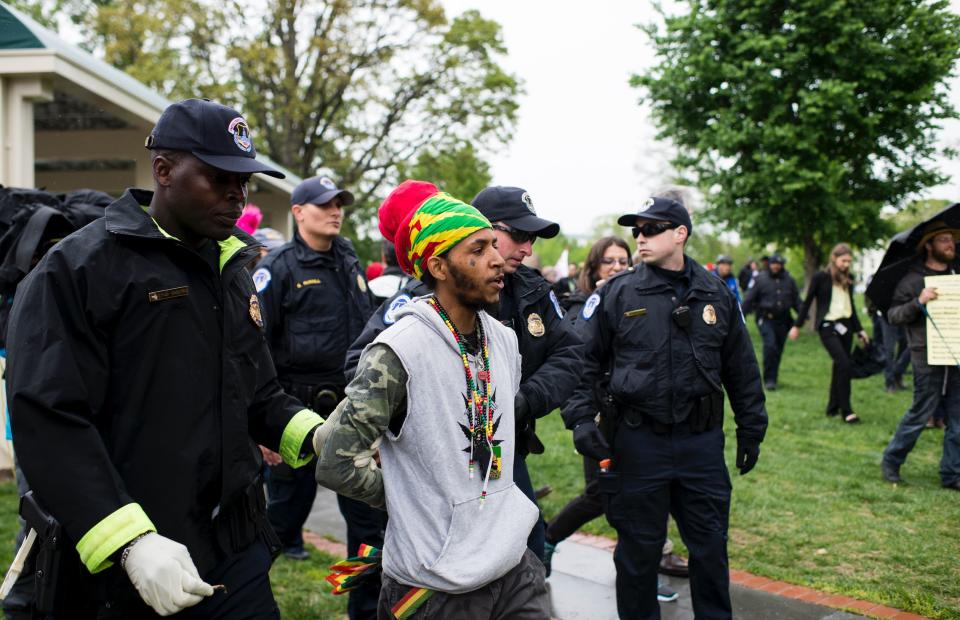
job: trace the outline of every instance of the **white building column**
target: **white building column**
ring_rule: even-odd
[[[0,183],[7,186],[31,188],[35,186],[34,110],[33,105],[38,102],[48,102],[53,100],[53,90],[49,83],[37,77],[8,77],[0,80],[0,139]]]

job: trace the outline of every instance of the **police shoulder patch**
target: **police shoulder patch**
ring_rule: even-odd
[[[399,295],[391,301],[383,317],[383,321],[385,325],[392,325],[396,320],[396,313],[411,300],[410,296],[406,294]]]
[[[259,268],[254,273],[252,277],[257,292],[260,293],[266,289],[272,278],[270,271],[265,268]]]
[[[586,320],[588,320],[592,317],[600,303],[601,299],[599,293],[594,293],[587,299],[581,312],[581,317]]]
[[[549,298],[559,318],[563,318],[563,312],[557,297],[553,290],[549,291]]]

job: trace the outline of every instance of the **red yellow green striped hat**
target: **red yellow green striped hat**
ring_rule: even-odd
[[[424,272],[426,261],[432,256],[441,256],[462,240],[479,230],[491,228],[490,222],[474,207],[440,191],[435,185],[422,181],[406,180],[390,193],[379,208],[379,228],[384,237],[394,243],[399,266],[407,273],[421,279]]]

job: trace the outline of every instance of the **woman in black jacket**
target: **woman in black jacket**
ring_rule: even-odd
[[[848,245],[841,243],[832,248],[829,267],[814,275],[798,314],[797,319],[789,334],[790,340],[796,340],[813,301],[817,301],[816,316],[817,329],[822,343],[833,361],[829,400],[826,411],[827,416],[840,415],[845,423],[856,423],[861,420],[853,411],[850,403],[851,387],[851,350],[853,334],[857,334],[862,343],[866,344],[869,340],[859,321],[854,303],[852,281],[849,271],[852,260],[852,250]]]

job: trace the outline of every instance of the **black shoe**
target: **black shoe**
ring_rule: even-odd
[[[960,480],[959,480],[954,481],[954,482],[942,485],[943,488],[956,491],[960,491]]]
[[[290,547],[283,550],[283,554],[284,556],[293,560],[301,561],[309,559],[309,555],[307,551],[302,547]]]
[[[552,486],[548,485],[539,488],[534,491],[535,499],[538,501],[550,494],[553,491]]]
[[[765,383],[765,390],[770,391],[776,391],[777,389],[777,383],[772,381],[769,381]]]
[[[658,569],[659,573],[670,576],[689,578],[689,569],[687,560],[675,554],[671,553],[662,556]]]
[[[899,472],[899,467],[883,461],[881,464],[881,469],[884,480],[891,483],[902,483],[903,481]]]
[[[886,385],[885,390],[888,393],[894,393],[898,392],[900,388],[893,384],[890,384]]]

